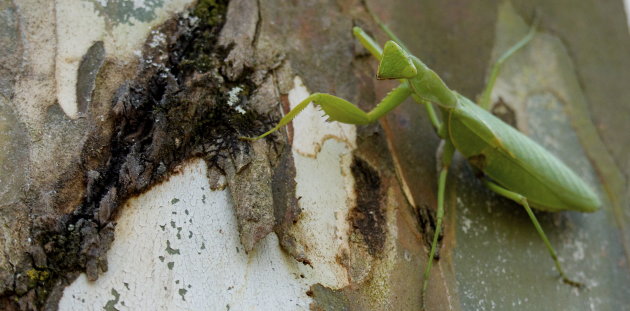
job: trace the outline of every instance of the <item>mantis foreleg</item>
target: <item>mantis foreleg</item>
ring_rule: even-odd
[[[411,95],[411,90],[406,82],[401,84],[390,92],[387,95],[377,106],[370,111],[366,112],[349,102],[341,98],[329,94],[321,93],[316,93],[312,94],[301,102],[281,119],[275,127],[260,136],[252,138],[243,137],[243,139],[252,140],[260,139],[276,131],[286,125],[292,120],[310,103],[320,106],[325,113],[329,117],[329,121],[335,121],[348,124],[367,124],[373,122],[399,105],[407,98]]]
[[[581,283],[569,279],[564,272],[555,251],[535,216],[528,203],[527,198],[517,193],[510,191],[491,181],[485,180],[484,182],[487,187],[494,192],[502,196],[512,200],[522,205],[525,209],[536,229],[539,235],[542,239],[548,250],[564,282],[572,286],[581,287]]]
[[[376,59],[380,61],[382,57],[382,49],[380,45],[372,38],[368,35],[362,29],[358,27],[353,27],[353,33],[356,38]]]

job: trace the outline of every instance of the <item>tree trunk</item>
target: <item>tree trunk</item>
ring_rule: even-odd
[[[474,100],[482,92],[491,62],[524,36],[537,14],[539,22],[535,39],[506,62],[493,93],[493,112],[560,157],[595,189],[605,204],[598,213],[536,213],[570,276],[587,284],[584,290],[561,283],[552,261],[525,212],[517,205],[486,190],[463,158],[457,154],[447,180],[446,213],[438,261],[434,262],[425,303],[428,310],[521,309],[619,310],[630,304],[628,260],[630,256],[629,210],[628,107],[630,72],[628,22],[622,1],[406,1],[351,0],[314,2],[226,0],[114,1],[0,1],[0,93],[0,223],[0,309],[215,310],[419,310],[423,303],[420,291],[434,225],[437,187],[436,156],[439,141],[423,108],[408,101],[375,124],[360,127],[324,121],[319,110],[309,107],[284,129],[256,143],[239,139],[266,131],[310,93],[324,92],[340,96],[368,111],[398,83],[374,79],[377,63],[352,36],[352,26],[361,26],[383,43],[387,38],[369,15],[368,8],[387,23],[416,56],[437,72],[450,88]]]

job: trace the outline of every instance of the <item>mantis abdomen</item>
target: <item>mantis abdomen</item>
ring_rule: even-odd
[[[551,211],[574,210],[582,212],[595,212],[601,204],[598,198],[588,185],[560,160],[533,140],[513,128],[477,105],[460,96],[458,107],[449,109],[447,125],[450,140],[458,151],[468,158],[470,163],[494,181],[509,190],[527,197],[532,206],[541,210]]]

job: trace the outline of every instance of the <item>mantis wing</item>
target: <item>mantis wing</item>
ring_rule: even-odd
[[[595,212],[601,204],[598,198],[586,183],[560,160],[544,148],[534,141],[478,106],[460,96],[460,106],[450,111],[448,125],[450,139],[458,150],[465,156],[470,159],[472,164],[481,170],[488,176],[497,183],[528,198],[535,208],[550,211],[573,210],[583,212]]]

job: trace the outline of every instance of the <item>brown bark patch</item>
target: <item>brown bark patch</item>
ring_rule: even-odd
[[[369,254],[375,256],[382,252],[385,241],[385,227],[386,223],[385,214],[382,205],[384,194],[381,179],[377,171],[361,158],[355,157],[351,167],[351,171],[355,181],[356,206],[350,212],[350,219],[354,229],[358,231],[363,237],[365,244],[367,245]]]

